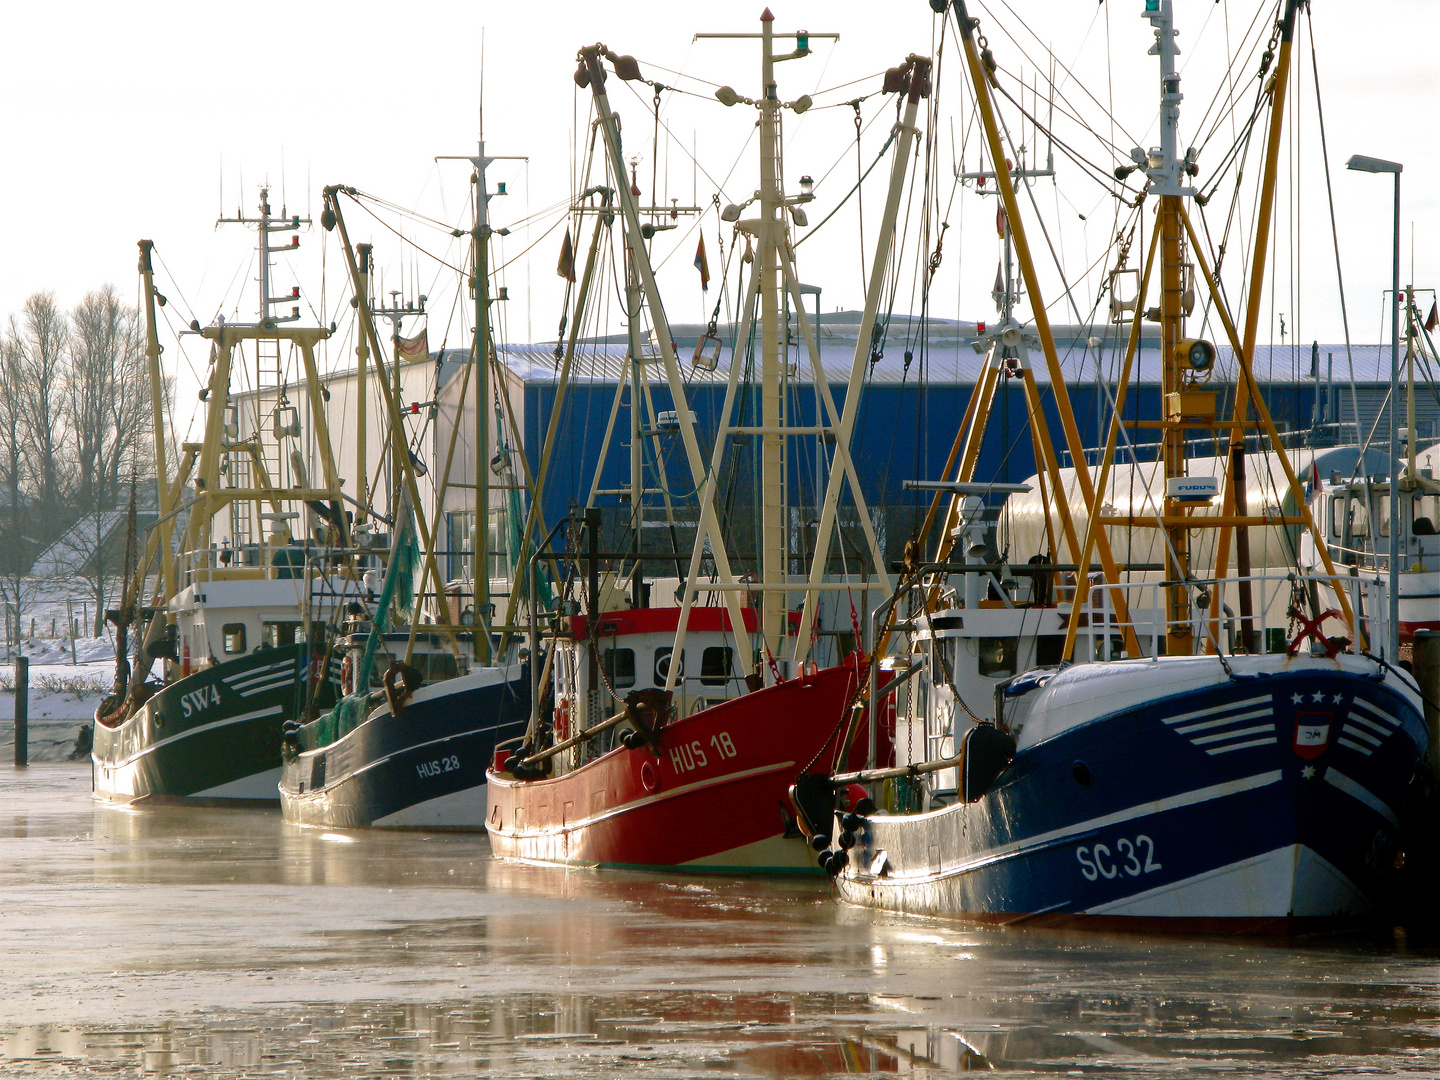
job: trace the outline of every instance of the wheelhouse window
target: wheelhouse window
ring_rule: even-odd
[[[701,685],[714,686],[725,686],[732,676],[732,660],[733,652],[730,647],[708,647],[703,650],[700,678]]]
[[[669,678],[673,649],[669,647],[662,647],[655,650],[653,671],[655,685],[663,687]],[[679,666],[676,676],[677,680],[683,679],[685,675],[684,664],[684,655],[682,650],[678,662]]]
[[[1433,536],[1440,532],[1440,496],[1434,495],[1414,496],[1412,507],[1412,536]]]
[[[636,677],[635,654],[633,649],[625,648],[604,649],[601,655],[602,668],[608,681],[612,687],[618,688],[635,686]]]
[[[462,580],[470,577],[470,567],[469,558],[472,552],[473,513],[468,511],[453,511],[446,514],[447,536],[447,573],[450,580]]]
[[[980,675],[993,678],[1015,675],[1017,644],[1017,639],[1012,637],[995,637],[993,638],[980,638],[978,642],[978,671]]]
[[[1369,533],[1369,515],[1365,502],[1364,496],[1352,496],[1350,500],[1349,520],[1351,536],[1357,538],[1367,537]]]
[[[1065,636],[1061,635],[1041,635],[1036,640],[1036,667],[1050,667],[1059,665],[1063,661]]]
[[[299,641],[304,641],[303,624],[295,621],[262,622],[262,641],[267,647],[276,648],[292,645]]]
[[[244,623],[232,623],[222,625],[222,647],[225,654],[230,655],[242,654],[246,652],[246,628]]]

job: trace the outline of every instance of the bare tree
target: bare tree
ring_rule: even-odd
[[[0,340],[0,479],[4,486],[3,526],[0,530],[0,600],[4,600],[5,641],[12,640],[22,601],[26,599],[24,581],[35,549],[33,540],[28,534],[28,512],[26,430],[24,411],[22,406],[23,354],[19,344],[10,334]]]
[[[66,524],[60,502],[67,486],[62,460],[64,445],[64,378],[70,334],[66,316],[56,303],[53,292],[34,293],[26,302],[21,320],[11,316],[9,337],[19,351],[22,378],[19,399],[36,498],[48,540],[58,534]]]
[[[75,501],[88,520],[84,528],[72,529],[70,536],[84,549],[84,574],[90,582],[97,612],[94,633],[102,633],[107,577],[123,572],[111,533],[125,492],[120,491],[136,474],[150,444],[151,416],[149,386],[135,309],[122,305],[113,284],[87,294],[71,313],[71,338],[65,384],[66,421],[78,465]]]

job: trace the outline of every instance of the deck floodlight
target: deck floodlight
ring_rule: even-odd
[[[728,86],[721,86],[715,92],[715,98],[723,105],[730,107],[738,103],[741,98],[734,89]]]
[[[1213,367],[1216,357],[1216,351],[1213,344],[1202,339],[1187,339],[1179,342],[1177,346],[1177,357],[1191,370],[1200,373],[1209,372]]]
[[[797,115],[805,112],[813,105],[813,100],[810,95],[804,94],[791,103],[791,108]]]
[[[723,221],[733,223],[739,219],[741,211],[741,207],[732,203],[726,205],[722,212],[721,217]]]

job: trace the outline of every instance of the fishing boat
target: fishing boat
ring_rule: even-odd
[[[1178,143],[1180,84],[1171,0],[1146,0],[1161,80],[1160,146],[1135,152],[1117,176],[1140,172],[1156,218],[1131,323],[1124,371],[1134,355],[1153,271],[1158,278],[1165,415],[1155,422],[1165,491],[1142,506],[1116,508],[1105,499],[1123,425],[1125,377],[1096,470],[1077,468],[1074,476],[1087,513],[1081,542],[1055,453],[1042,447],[1040,474],[1051,490],[1059,546],[1074,560],[1065,572],[1028,564],[1034,594],[995,601],[979,583],[995,569],[971,560],[915,562],[886,616],[903,641],[896,658],[897,765],[833,774],[825,785],[796,786],[795,800],[844,901],[882,909],[993,922],[1192,932],[1288,934],[1351,924],[1382,905],[1399,857],[1403,816],[1430,738],[1410,674],[1366,648],[1378,625],[1357,615],[1355,580],[1338,575],[1248,364],[1254,351],[1288,73],[1299,0],[1284,0],[1263,63],[1275,69],[1261,84],[1270,124],[1243,330],[1231,319],[1187,209],[1196,159]],[[1077,442],[991,94],[996,64],[963,0],[952,0],[965,64],[1074,462],[1087,461]],[[1202,281],[1228,340],[1237,378],[1231,416],[1216,415],[1215,346],[1186,332],[1190,276]],[[1253,573],[1246,530],[1296,525],[1315,542],[1319,573]],[[1270,445],[1289,492],[1286,510],[1245,506],[1246,431]],[[1190,475],[1188,431],[1229,439],[1231,454],[1221,477]],[[1162,539],[1162,567],[1125,566],[1110,536],[1144,527]],[[1256,631],[1277,592],[1293,626],[1274,652],[1261,651]],[[1028,628],[989,626],[1009,606],[1039,608]],[[1049,665],[1036,659],[1041,628],[1065,631]],[[836,806],[856,784],[869,785],[866,800]],[[1227,599],[1238,604],[1240,631],[1227,633]],[[1190,543],[1204,529],[1216,530],[1213,543]],[[1335,601],[1333,611],[1319,602],[1323,585]]]
[[[339,660],[332,663],[324,628],[354,595],[356,584],[336,568],[350,540],[314,353],[331,329],[299,326],[298,286],[290,296],[276,297],[271,283],[274,257],[299,248],[300,217],[272,211],[268,190],[262,190],[257,218],[231,218],[259,229],[260,305],[258,321],[190,327],[213,346],[203,442],[184,445],[176,474],[167,478],[157,306],[166,302],[154,285],[151,241],[139,242],[162,515],[113,620],[118,627],[116,688],[97,708],[92,754],[94,792],[105,800],[272,806],[278,802],[281,728],[288,719],[334,702]],[[279,381],[241,408],[231,387],[248,363],[258,389],[267,371]],[[320,478],[313,484],[299,448],[309,439],[320,462]],[[139,609],[142,625],[137,658],[128,657],[128,630]],[[290,401],[281,372],[298,366],[300,401]],[[152,567],[158,568],[155,601],[140,609],[141,594]],[[172,541],[177,517],[188,510],[177,555]],[[277,249],[274,237],[294,232],[292,244]],[[156,659],[164,663],[160,680],[150,678]]]
[[[363,608],[343,640],[344,698],[331,713],[286,724],[280,791],[284,819],[300,824],[336,828],[391,827],[480,831],[486,823],[486,772],[497,744],[521,736],[531,713],[529,663],[518,655],[521,644],[512,637],[495,639],[489,614],[487,528],[475,528],[471,557],[472,619],[469,626],[451,624],[454,601],[440,577],[433,544],[450,477],[459,423],[452,430],[436,504],[436,528],[426,529],[399,405],[389,387],[372,316],[370,250],[351,246],[340,200],[350,189],[327,187],[325,224],[339,231],[351,273],[358,308],[390,422],[394,476],[404,477],[404,491],[398,492],[395,529],[378,599]],[[490,234],[484,144],[473,161],[476,198],[473,256],[476,268],[474,347],[458,392],[463,402],[474,372],[476,420],[475,448],[491,447],[489,371],[495,352],[490,334],[487,248]],[[476,507],[489,507],[489,452],[475,452]],[[408,593],[399,619],[395,600],[403,586]],[[418,569],[422,588],[413,589],[413,568]],[[424,555],[414,551],[418,529]]]
[[[809,319],[798,320],[826,422],[808,431],[830,437],[834,458],[808,578],[788,572],[786,440],[797,435],[783,420],[787,371],[780,313],[787,299],[804,313],[789,232],[811,197],[807,177],[798,196],[783,193],[779,112],[809,108],[808,96],[782,104],[775,89],[774,63],[808,55],[810,34],[778,35],[768,9],[761,15],[762,93],[753,101],[724,86],[714,96],[727,108],[743,102],[759,112],[761,178],[758,217],[742,218],[744,207],[732,204],[720,215],[753,245],[754,267],[736,340],[742,352],[758,324],[760,423],[752,426],[731,423],[742,364],[733,355],[719,429],[708,463],[700,450],[673,341],[645,246],[666,206],[642,213],[620,149],[619,123],[608,101],[606,59],[620,81],[644,81],[637,61],[598,45],[580,50],[576,82],[591,90],[610,175],[606,189],[619,205],[632,310],[643,296],[691,479],[698,494],[698,528],[674,607],[648,607],[637,588],[628,605],[602,589],[598,564],[604,554],[637,565],[636,552],[601,552],[598,514],[586,519],[589,553],[568,552],[564,558],[587,571],[582,609],[557,616],[547,636],[554,707],[534,715],[522,745],[503,748],[490,775],[489,836],[498,856],[577,865],[711,872],[816,873],[814,857],[787,806],[786,791],[798,776],[835,760],[835,747],[850,731],[859,755],[882,720],[853,707],[864,669],[858,654],[820,667],[808,653],[821,593],[854,589],[854,582],[825,581],[842,487],[848,483],[865,539],[868,574],[888,587],[889,578],[856,478],[849,445],[919,107],[929,93],[929,60],[913,56],[887,74],[884,87],[901,102],[887,202],[843,412],[834,406]],[[763,503],[759,565],[742,575],[732,569],[716,493],[731,434],[758,437]],[[632,326],[632,385],[640,392],[641,343]],[[706,339],[696,349],[695,366],[713,370],[720,340],[706,356]],[[776,38],[794,39],[795,51],[776,54]],[[600,229],[616,211],[601,207],[595,218]],[[696,603],[703,592],[723,599],[712,607]],[[581,285],[589,286],[595,245]]]

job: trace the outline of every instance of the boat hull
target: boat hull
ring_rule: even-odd
[[[1022,749],[991,791],[974,804],[954,804],[917,815],[875,815],[867,818],[836,887],[852,903],[899,911],[990,921],[1233,933],[1291,933],[1330,928],[1365,917],[1381,900],[1398,851],[1401,807],[1429,740],[1415,693],[1396,678],[1327,660],[1235,657],[1230,663],[1267,669],[1166,694],[1175,662],[1128,662],[1130,685],[1090,718]],[[1210,661],[1176,658],[1190,673]],[[1097,663],[1085,678],[1104,678]]]
[[[93,790],[98,797],[115,802],[165,802],[201,805],[277,806],[282,724],[303,707],[307,666],[305,645],[293,645],[256,652],[209,667],[163,687],[118,726],[95,723],[92,752]],[[333,704],[335,683],[327,679],[321,688],[320,706]]]
[[[466,676],[422,687],[396,715],[384,704],[356,728],[330,744],[285,758],[278,786],[284,819],[301,824],[339,828],[387,827],[483,831],[486,817],[486,771],[498,743],[522,736],[529,718],[530,683],[528,665],[513,665],[508,668],[485,668]]]
[[[818,873],[813,853],[796,827],[788,805],[788,788],[806,768],[828,768],[830,747],[858,683],[856,668],[849,665],[822,670],[718,704],[665,726],[658,757],[647,747],[632,749],[620,746],[562,776],[525,782],[492,770],[489,777],[490,806],[487,824],[493,852],[498,856],[572,865],[726,873]]]

